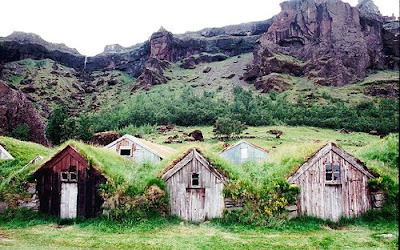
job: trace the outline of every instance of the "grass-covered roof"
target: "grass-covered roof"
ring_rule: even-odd
[[[286,179],[315,152],[329,141],[335,141],[348,152],[363,161],[368,168],[376,170],[381,174],[388,174],[397,181],[398,173],[398,134],[390,135],[383,139],[378,139],[371,140],[369,135],[356,133],[348,135],[342,135],[332,130],[314,133],[299,133],[313,129],[287,127],[289,131],[280,139],[269,138],[252,140],[252,142],[265,147],[271,148],[270,156],[262,162],[250,162],[237,166],[221,158],[218,154],[223,148],[223,144],[215,140],[206,139],[205,142],[194,142],[172,145],[176,150],[172,155],[158,163],[147,163],[137,164],[120,156],[112,150],[92,146],[76,141],[69,141],[54,149],[44,147],[38,144],[18,140],[6,137],[0,137],[0,144],[13,155],[16,159],[0,161],[0,191],[5,188],[12,178],[16,176],[24,183],[28,182],[32,172],[39,166],[48,160],[67,145],[71,145],[111,181],[128,186],[134,186],[136,190],[143,191],[147,184],[153,179],[161,176],[163,172],[180,160],[190,148],[196,148],[213,167],[217,169],[229,179],[241,179],[256,185],[263,185],[275,179]],[[30,166],[23,167],[37,155],[43,155],[44,159]],[[360,142],[365,138],[369,140],[367,144]],[[275,143],[276,147],[272,147]]]

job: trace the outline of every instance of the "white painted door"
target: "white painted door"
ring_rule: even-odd
[[[60,213],[60,217],[63,218],[76,218],[77,214],[77,206],[78,188],[77,183],[70,183],[62,182],[61,189],[61,196]]]

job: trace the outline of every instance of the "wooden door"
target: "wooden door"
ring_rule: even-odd
[[[203,188],[188,188],[186,193],[187,197],[186,202],[187,216],[187,220],[194,221],[203,221],[205,218],[205,213],[204,209],[205,203],[205,189]]]
[[[77,214],[77,208],[78,188],[78,184],[76,183],[72,183],[62,182],[61,187],[61,192],[60,213],[60,217],[63,218],[76,218]]]
[[[337,221],[342,215],[342,186],[340,185],[326,185],[325,188],[325,218],[330,219],[333,221]]]

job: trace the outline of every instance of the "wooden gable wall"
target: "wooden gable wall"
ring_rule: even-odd
[[[366,211],[371,208],[370,196],[367,184],[371,176],[365,173],[355,166],[355,160],[346,160],[336,147],[326,149],[322,149],[315,158],[309,160],[310,165],[305,169],[300,168],[299,172],[291,182],[297,184],[301,190],[298,200],[298,212],[306,215],[315,216],[336,221],[342,216],[347,217],[360,216]],[[332,182],[326,180],[325,164],[330,162],[333,163],[339,163],[341,176],[340,181]]]
[[[203,157],[201,157],[197,151],[192,151],[169,171],[162,177],[166,180],[168,192],[170,196],[170,205],[171,213],[176,215],[186,220],[195,221],[202,221],[206,219],[221,217],[224,206],[224,200],[222,192],[224,184],[218,174],[214,173],[214,169],[209,167],[209,165]],[[199,174],[199,186],[195,187],[191,185],[192,172]],[[171,170],[173,174],[170,176]]]
[[[61,188],[61,172],[69,170],[71,166],[75,166],[78,174],[78,200],[77,215],[84,217],[93,217],[97,215],[101,212],[102,199],[98,193],[98,187],[100,183],[106,183],[106,178],[94,168],[88,168],[88,162],[76,151],[72,147],[68,146],[46,163],[34,174],[37,181],[37,189],[40,202],[40,211],[58,216],[60,216]]]

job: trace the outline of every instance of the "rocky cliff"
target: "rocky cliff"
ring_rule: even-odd
[[[361,10],[339,0],[292,0],[281,3],[281,11],[277,16],[267,32],[262,35],[254,53],[254,64],[250,66],[245,78],[250,81],[261,81],[263,76],[273,73],[285,73],[297,76],[306,76],[313,79],[314,83],[322,85],[339,86],[362,79],[366,76],[369,69],[383,69],[385,65],[384,46],[382,35],[383,18],[376,9],[371,7],[371,1],[363,1],[359,6]]]
[[[0,39],[0,65],[9,62],[21,60],[29,58],[38,60],[43,59],[51,59],[69,67],[79,70],[83,69],[84,65],[85,57],[82,55],[75,49],[70,48],[63,44],[59,44],[49,43],[36,34],[20,32],[15,32],[10,35]]]
[[[0,81],[0,134],[3,135],[13,130],[19,125],[25,124],[28,125],[30,132],[31,140],[38,143],[48,146],[49,143],[45,135],[45,125],[37,111],[30,101],[29,102],[23,93],[16,91],[12,90],[5,82]]]

